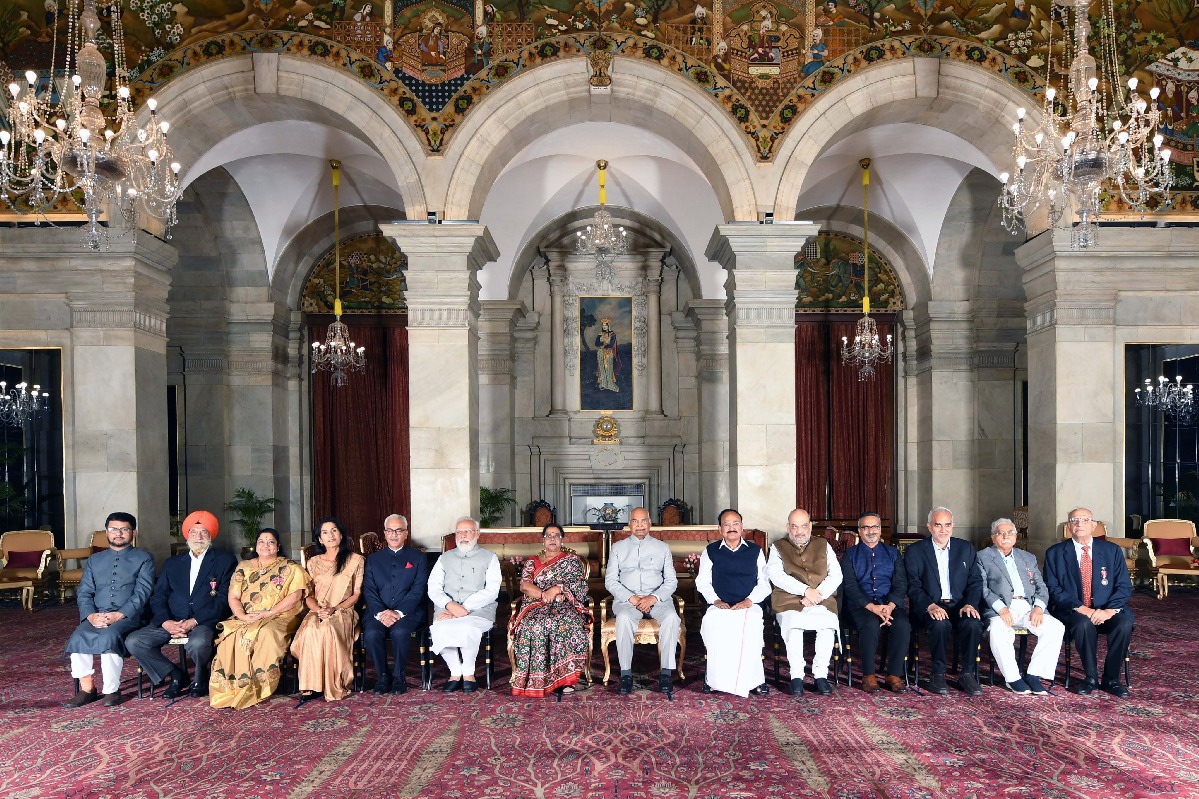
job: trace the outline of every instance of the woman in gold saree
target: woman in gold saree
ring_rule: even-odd
[[[337,519],[328,516],[317,525],[316,554],[307,561],[307,569],[313,585],[304,601],[309,611],[293,640],[291,650],[298,662],[299,686],[302,698],[311,699],[322,693],[327,701],[340,700],[349,695],[353,682],[352,645],[358,634],[358,617],[355,608],[361,594],[365,559],[351,549],[350,538],[344,534]]]
[[[269,527],[259,532],[255,547],[258,557],[240,562],[232,577],[229,590],[229,604],[234,617],[220,623],[209,685],[211,707],[248,708],[270,697],[277,688],[280,678],[280,665],[287,651],[288,643],[297,626],[301,600],[309,583],[308,575],[298,565],[280,554],[280,544],[277,532]]]

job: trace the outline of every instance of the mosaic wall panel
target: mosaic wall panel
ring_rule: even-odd
[[[367,313],[402,313],[406,311],[404,270],[407,259],[381,234],[369,234],[343,241],[340,248],[341,296],[344,314]],[[319,261],[308,278],[301,296],[301,310],[310,313],[333,314],[336,282],[334,252],[332,248]]]
[[[807,242],[795,260],[796,271],[797,309],[801,311],[860,310],[865,283],[863,244],[861,240],[840,233],[821,233]],[[871,246],[869,253],[870,302],[872,311],[902,311],[904,307],[901,290],[892,265]]]

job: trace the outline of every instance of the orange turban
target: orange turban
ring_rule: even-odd
[[[181,528],[183,534],[185,538],[192,527],[198,524],[209,532],[211,538],[217,537],[219,529],[219,525],[218,521],[214,515],[207,511],[200,510],[190,513],[183,521]]]

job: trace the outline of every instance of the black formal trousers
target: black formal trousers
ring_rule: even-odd
[[[424,612],[423,606],[418,613],[407,614],[389,628],[384,625],[372,616],[365,616],[363,620],[364,634],[364,646],[380,679],[395,677],[402,679],[404,674],[411,646],[411,633],[421,626],[420,613]],[[390,635],[393,669],[388,668],[386,641]]]
[[[1097,660],[1098,634],[1105,634],[1107,641],[1107,652],[1104,663],[1103,682],[1115,684],[1121,681],[1121,670],[1127,655],[1134,626],[1132,615],[1126,610],[1116,614],[1101,625],[1095,625],[1081,613],[1072,610],[1065,613],[1054,613],[1064,624],[1082,663],[1086,677],[1090,679],[1097,679]]]
[[[929,629],[929,641],[932,665],[931,674],[936,675],[944,675],[947,670],[947,654],[950,637],[954,636],[962,674],[976,674],[978,653],[983,627],[983,622],[979,619],[961,615],[960,611],[965,602],[941,604],[948,614],[948,618],[944,620],[934,620],[929,614],[927,607],[913,608],[912,614],[918,625]]]
[[[168,644],[172,636],[160,626],[146,626],[132,633],[125,639],[125,646],[150,679],[152,685],[157,685],[183,664],[177,666],[163,654],[162,647]],[[214,642],[214,628],[206,625],[197,625],[187,635],[188,643],[184,645],[185,651],[197,668],[191,683],[207,688],[209,669],[213,658]]]
[[[863,675],[875,675],[878,645],[883,628],[879,617],[865,608],[849,610],[851,622],[859,634],[859,649]],[[887,651],[886,674],[903,677],[905,673],[905,662],[910,642],[911,624],[906,612],[898,607],[892,612],[892,624],[886,628],[889,632]]]

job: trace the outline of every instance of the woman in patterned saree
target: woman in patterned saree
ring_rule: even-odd
[[[258,557],[240,562],[232,577],[229,590],[229,604],[234,617],[220,623],[210,678],[210,703],[212,707],[247,708],[269,698],[277,688],[280,677],[280,664],[287,651],[288,643],[297,626],[302,599],[309,582],[306,572],[281,554],[278,533],[270,528],[265,528],[259,532],[255,548]]]
[[[355,607],[361,594],[365,559],[352,551],[350,538],[342,531],[340,522],[336,518],[328,517],[317,523],[316,554],[307,561],[307,569],[313,585],[304,601],[309,611],[292,641],[291,650],[298,663],[298,681],[302,699],[309,700],[322,693],[327,701],[340,700],[349,695],[353,680],[352,646],[357,634],[358,617]]]
[[[509,637],[513,644],[513,656],[511,686],[514,695],[536,697],[555,692],[560,700],[563,693],[573,692],[589,659],[590,649],[587,631],[591,616],[588,605],[588,590],[585,564],[577,555],[562,548],[564,532],[558,524],[548,524],[543,530],[544,554],[526,560],[522,571],[520,586],[524,602],[509,624]]]

